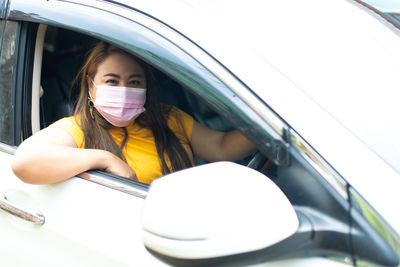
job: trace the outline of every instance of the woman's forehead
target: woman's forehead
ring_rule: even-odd
[[[110,55],[104,60],[98,66],[96,75],[104,75],[109,73],[113,73],[118,75],[123,76],[139,75],[144,76],[145,73],[142,67],[134,57],[127,54],[118,53],[114,53]]]

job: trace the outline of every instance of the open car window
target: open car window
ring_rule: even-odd
[[[73,87],[73,82],[84,62],[90,50],[99,40],[84,34],[65,29],[49,26],[40,25],[38,30],[41,35],[42,42],[36,42],[36,50],[42,49],[42,62],[36,66],[41,66],[40,86],[36,85],[33,91],[40,91],[33,95],[33,99],[39,97],[39,109],[32,112],[34,116],[40,117],[40,130],[48,126],[58,120],[65,117],[73,115],[74,104],[76,103],[79,88]],[[190,115],[198,122],[212,129],[225,132],[235,129],[229,122],[212,109],[201,99],[180,83],[155,67],[152,67],[155,79],[158,98],[161,103],[177,107]],[[251,156],[238,162],[245,165],[249,164],[254,167],[266,163],[266,158],[259,155],[253,161]],[[195,157],[195,164],[198,165],[206,162]],[[32,121],[33,128],[39,129],[38,122]],[[268,166],[274,165],[271,161]],[[38,71],[33,74],[37,75]]]

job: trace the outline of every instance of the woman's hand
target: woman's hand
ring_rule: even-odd
[[[125,162],[110,152],[104,151],[104,152],[109,154],[105,157],[104,161],[105,167],[101,169],[107,172],[111,173],[115,175],[127,178],[136,181],[138,181],[135,171]]]

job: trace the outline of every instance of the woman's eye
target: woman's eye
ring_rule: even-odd
[[[105,82],[108,84],[116,85],[118,82],[118,81],[114,79],[110,79]]]
[[[138,86],[142,83],[138,80],[133,80],[128,83],[131,85],[133,85]]]

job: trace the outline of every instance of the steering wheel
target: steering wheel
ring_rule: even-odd
[[[264,163],[268,160],[266,156],[265,156],[260,152],[258,151],[254,153],[250,160],[247,164],[247,167],[249,167],[256,170],[260,170],[260,169]]]

